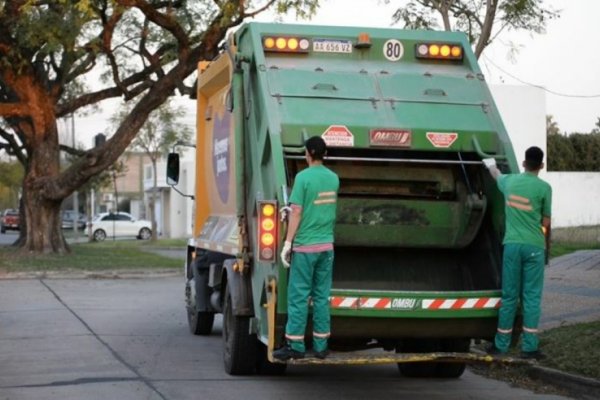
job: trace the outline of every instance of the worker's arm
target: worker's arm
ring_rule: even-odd
[[[286,241],[292,242],[295,236],[301,220],[302,214],[302,207],[298,206],[299,205],[291,204],[291,212],[290,217],[288,223],[288,227],[287,232]]]
[[[545,240],[546,249],[545,260],[545,264],[548,265],[549,261],[550,250],[551,242],[551,218],[546,216],[545,215],[542,219],[542,227],[544,228]]]
[[[291,258],[291,254],[292,244],[300,223],[302,216],[302,207],[292,203],[291,207],[291,211],[288,222],[288,228],[286,238],[281,254],[281,260],[286,268],[290,266]]]
[[[494,158],[484,158],[486,159],[482,159],[482,161],[486,168],[487,168],[494,179],[497,180],[502,174],[498,168],[497,167],[496,162]]]

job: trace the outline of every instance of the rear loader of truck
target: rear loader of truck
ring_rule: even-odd
[[[324,360],[307,358],[293,363],[397,363],[404,375],[454,377],[462,375],[466,361],[489,361],[489,357],[468,352],[472,339],[491,339],[495,333],[501,290],[501,241],[504,227],[503,198],[480,159],[494,156],[503,172],[518,172],[512,147],[488,88],[465,36],[460,33],[249,23],[229,38],[220,57],[199,65],[198,90],[195,229],[188,246],[185,293],[190,329],[195,334],[211,334],[215,314],[223,313],[224,364],[230,374],[282,373],[287,365],[270,362],[272,349],[283,345],[287,312],[287,273],[279,258],[286,231],[285,208],[296,174],[306,166],[303,143],[310,136],[321,135],[329,145],[325,164],[340,176],[331,302],[331,356]]]

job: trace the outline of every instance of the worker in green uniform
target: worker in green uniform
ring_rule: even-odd
[[[507,352],[511,341],[514,320],[519,300],[521,302],[523,315],[523,331],[521,353],[522,358],[539,359],[544,357],[538,347],[538,327],[541,311],[541,303],[544,278],[545,251],[549,251],[551,214],[552,189],[549,184],[538,177],[539,171],[544,167],[542,150],[536,146],[526,150],[523,165],[525,172],[520,174],[503,174],[499,171],[493,158],[484,159],[483,162],[497,182],[499,188],[505,199],[505,228],[502,279],[502,294],[497,331],[494,342],[487,351],[492,354],[502,354]]]
[[[320,136],[314,136],[305,141],[305,156],[309,167],[297,173],[289,201],[291,209],[286,239],[281,254],[281,262],[290,269],[287,297],[288,301],[288,318],[286,326],[286,345],[273,352],[273,358],[283,361],[305,357],[305,343],[304,338],[308,314],[309,300],[312,299],[313,323],[313,348],[314,356],[321,359],[326,357],[328,353],[327,341],[330,335],[330,324],[329,299],[331,287],[334,253],[333,248],[339,178],[335,173],[323,165],[323,159],[327,150],[325,141]]]

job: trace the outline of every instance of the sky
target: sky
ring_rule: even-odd
[[[600,116],[600,42],[600,0],[544,0],[555,9],[562,10],[560,18],[548,22],[545,34],[539,35],[526,32],[504,32],[484,52],[479,62],[488,82],[492,84],[515,85],[533,85],[543,87],[546,92],[546,114],[552,114],[562,132],[591,132]],[[315,18],[309,21],[299,21],[292,15],[282,17],[283,22],[294,23],[345,26],[380,27],[400,27],[392,24],[392,15],[395,9],[404,2],[400,0],[392,0],[387,4],[380,0],[323,0]],[[83,118],[77,116],[75,124],[77,140],[86,148],[91,146],[96,133],[109,133],[107,121],[118,102],[113,101],[102,105],[102,111]],[[195,119],[193,101],[182,101],[191,110],[184,122],[194,131]],[[274,16],[264,13],[254,20],[261,21],[271,21]],[[520,50],[511,58],[511,50],[515,45]],[[59,129],[69,131],[63,124]]]

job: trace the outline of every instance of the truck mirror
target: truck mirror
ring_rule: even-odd
[[[179,158],[179,153],[169,153],[167,161],[167,184],[172,186],[177,184],[179,180],[179,171],[180,167]]]

